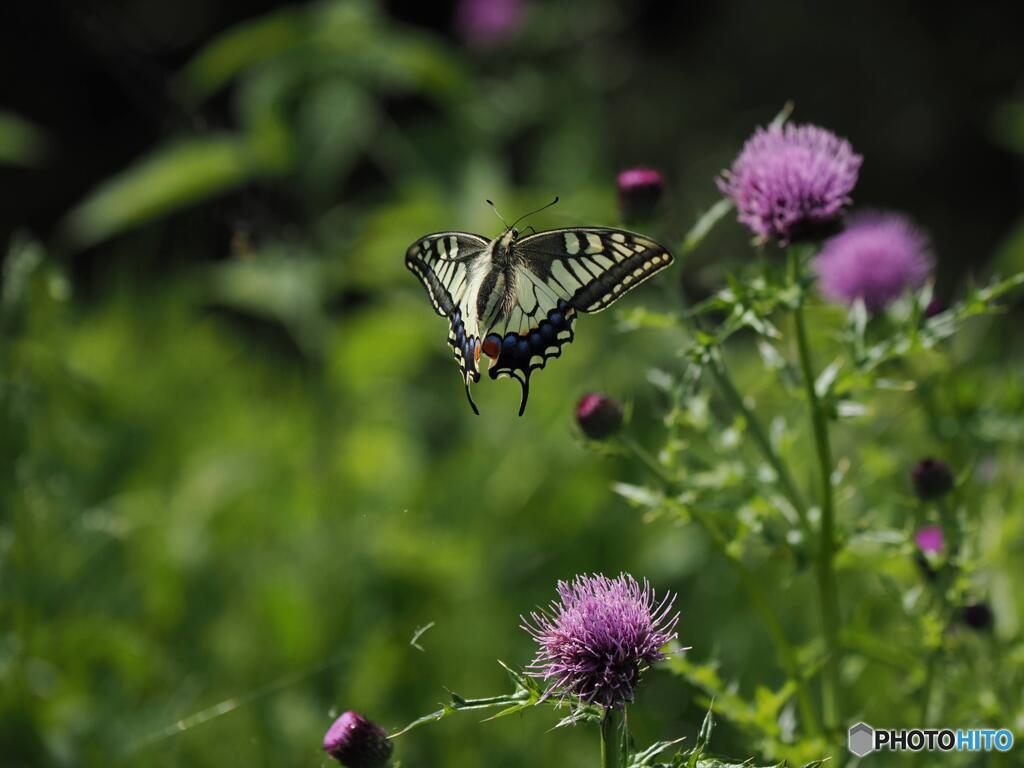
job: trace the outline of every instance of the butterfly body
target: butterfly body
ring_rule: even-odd
[[[522,237],[514,227],[492,240],[465,232],[441,232],[421,238],[407,249],[406,264],[425,286],[436,312],[449,320],[449,343],[462,373],[470,406],[478,413],[470,393],[470,383],[480,381],[480,357],[490,359],[489,376],[493,379],[508,375],[520,382],[522,389],[520,416],[525,411],[531,373],[561,354],[562,348],[574,339],[574,324],[578,314],[601,311],[638,284],[672,262],[672,256],[653,240],[630,232],[601,228],[557,229]]]

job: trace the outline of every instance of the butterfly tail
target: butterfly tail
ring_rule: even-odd
[[[519,417],[523,417],[526,407],[529,394],[529,377],[527,376],[521,379],[516,377],[518,381],[520,381],[522,391],[520,407],[518,413]]]
[[[480,414],[479,410],[472,397],[470,387],[470,378],[468,375],[465,380],[465,388],[467,399],[474,413],[479,417]]]

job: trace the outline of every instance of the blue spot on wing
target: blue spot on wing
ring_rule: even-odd
[[[450,317],[450,332],[448,342],[452,346],[455,359],[463,376],[467,398],[474,412],[479,416],[479,411],[472,398],[470,391],[470,383],[480,381],[480,376],[475,351],[480,342],[476,336],[467,336],[464,322],[462,318],[461,310],[455,309]]]
[[[493,380],[506,375],[516,379],[522,387],[522,396],[519,415],[524,414],[529,392],[529,380],[533,371],[544,367],[549,359],[560,357],[564,345],[570,344],[574,337],[573,325],[575,320],[575,310],[566,300],[559,300],[557,307],[549,311],[545,319],[525,334],[509,333],[501,340],[500,353],[490,368],[489,375]]]

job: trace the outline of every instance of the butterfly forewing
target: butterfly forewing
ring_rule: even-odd
[[[462,232],[442,232],[425,236],[410,246],[406,254],[406,265],[418,278],[426,289],[437,315],[450,316],[467,287],[470,263],[487,249],[489,242],[481,236]]]
[[[479,357],[480,335],[475,315],[475,301],[470,288],[474,273],[473,265],[486,253],[490,241],[478,235],[461,232],[441,232],[423,237],[409,247],[406,254],[406,265],[417,277],[426,289],[435,311],[449,320],[448,341],[465,383],[467,396],[474,412],[478,412],[469,391],[469,383],[480,380],[477,362]]]
[[[665,248],[650,238],[629,231],[601,228],[570,228],[537,233],[516,243],[517,251],[524,264],[559,296],[566,299],[580,312],[593,313],[605,309],[630,290],[673,262],[673,257]]]

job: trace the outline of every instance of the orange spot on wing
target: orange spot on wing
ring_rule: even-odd
[[[490,336],[484,340],[482,347],[483,353],[493,360],[499,357],[501,345],[497,338]]]

